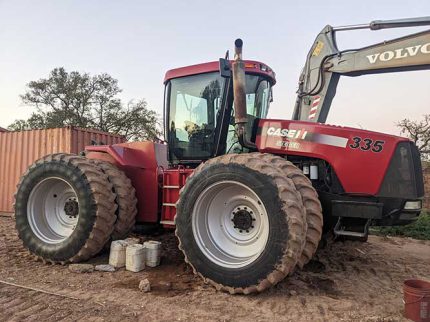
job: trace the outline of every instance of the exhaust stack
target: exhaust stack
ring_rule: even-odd
[[[247,148],[254,149],[256,148],[255,144],[247,139],[246,134],[246,126],[248,122],[247,115],[246,106],[245,75],[245,71],[244,64],[242,60],[242,51],[243,41],[240,39],[235,39],[235,53],[234,60],[232,63],[233,89],[234,101],[235,123],[239,141],[242,146]]]
[[[242,51],[243,41],[240,39],[236,39],[235,44],[235,53],[234,60],[232,64],[233,82],[234,103],[235,115],[235,125],[247,123],[246,106],[245,80],[245,75],[244,64],[242,60]]]

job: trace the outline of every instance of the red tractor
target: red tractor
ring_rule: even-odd
[[[25,247],[40,259],[53,263],[67,263],[83,261],[95,255],[111,240],[125,238],[136,223],[175,229],[179,246],[195,273],[219,290],[245,294],[262,291],[280,281],[297,267],[301,268],[313,257],[324,232],[333,232],[337,236],[366,240],[370,225],[398,225],[412,222],[419,216],[424,192],[419,152],[413,143],[405,138],[357,129],[324,124],[339,77],[430,67],[430,46],[429,31],[353,51],[339,51],[334,40],[335,32],[360,27],[326,27],[319,35],[313,45],[300,80],[299,91],[293,120],[265,119],[272,97],[275,75],[271,68],[262,62],[242,60],[242,41],[237,39],[234,61],[226,59],[167,71],[165,79],[165,100],[164,115],[166,144],[150,142],[135,142],[106,146],[86,147],[85,156],[61,154],[48,155],[34,163],[22,177],[16,196],[16,227]],[[374,22],[366,26],[372,29],[430,24],[429,18],[395,21]]]

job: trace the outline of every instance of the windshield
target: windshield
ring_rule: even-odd
[[[169,141],[170,159],[186,159],[197,160],[211,157],[214,146],[214,135],[221,103],[221,98],[224,79],[216,72],[172,79],[170,83],[168,91],[170,93],[168,101],[169,107],[169,113],[168,117],[169,131],[168,135]]]

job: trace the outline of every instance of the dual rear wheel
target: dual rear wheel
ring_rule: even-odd
[[[95,255],[112,239],[119,239],[125,237],[133,227],[136,214],[136,201],[135,192],[130,181],[123,172],[110,163],[90,160],[79,156],[67,154],[53,154],[36,161],[21,178],[15,198],[15,207],[16,229],[25,247],[38,258],[51,263],[63,263],[84,261]]]

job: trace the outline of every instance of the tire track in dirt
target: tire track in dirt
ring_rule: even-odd
[[[11,321],[32,320],[36,321],[67,320],[76,320],[92,318],[109,318],[113,308],[121,312],[121,306],[110,304],[108,310],[92,301],[76,300],[41,293],[31,290],[18,288],[14,286],[0,285],[0,297],[2,300],[0,303],[0,321]]]

